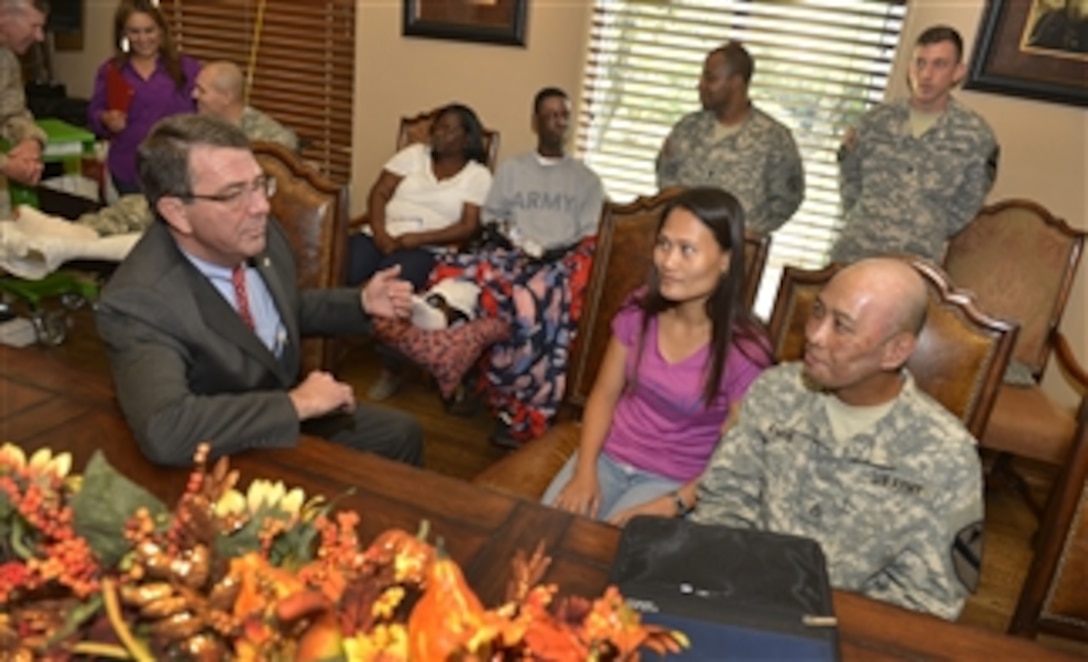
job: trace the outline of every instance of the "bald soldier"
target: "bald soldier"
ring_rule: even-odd
[[[863,260],[843,270],[819,293],[806,327],[804,361],[769,369],[751,386],[735,425],[725,434],[699,485],[695,521],[806,536],[819,542],[826,554],[831,585],[911,609],[954,620],[977,581],[981,548],[982,494],[981,469],[973,438],[958,419],[918,389],[905,365],[925,320],[927,287],[910,265],[890,257]]]
[[[297,151],[298,141],[295,134],[268,115],[244,103],[244,79],[241,69],[231,61],[215,61],[203,67],[195,82],[193,96],[199,113],[219,117],[241,128],[250,140],[279,143],[293,151]]]

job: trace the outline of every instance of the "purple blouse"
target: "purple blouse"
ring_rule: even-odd
[[[100,66],[96,76],[93,94],[88,107],[89,126],[96,135],[110,140],[108,163],[109,170],[115,178],[130,184],[139,183],[136,168],[136,152],[140,143],[158,120],[174,114],[195,112],[195,104],[192,98],[193,87],[201,65],[195,58],[182,54],[179,61],[186,81],[180,90],[163,66],[161,56],[152,75],[145,81],[127,61],[121,68],[122,77],[132,86],[134,93],[128,109],[126,128],[118,134],[113,134],[101,123],[100,116],[107,108],[107,75],[112,58]]]
[[[653,317],[648,326],[637,383],[622,395],[616,405],[603,450],[615,460],[681,482],[687,482],[701,475],[721,436],[721,428],[728,415],[731,405],[742,400],[749,386],[770,363],[764,353],[752,340],[738,339],[728,351],[719,393],[708,410],[703,400],[704,370],[710,357],[710,348],[707,344],[679,362],[669,363],[659,350],[658,317]],[[612,323],[613,336],[627,348],[626,376],[629,381],[633,376],[643,312],[629,301],[617,314]],[[739,347],[746,344],[747,353]]]

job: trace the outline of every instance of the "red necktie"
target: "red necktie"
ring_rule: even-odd
[[[236,299],[238,313],[244,322],[251,330],[255,329],[255,324],[250,310],[246,282],[245,269],[244,265],[238,265],[232,271],[232,282]]]

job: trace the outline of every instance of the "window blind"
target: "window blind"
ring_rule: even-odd
[[[256,45],[249,102],[295,131],[300,138],[303,158],[315,164],[326,175],[338,183],[350,182],[354,73],[355,0],[313,0],[306,2],[291,0],[161,0],[160,7],[166,16],[179,49],[205,62],[220,59],[233,60],[248,76],[251,52]]]
[[[836,153],[843,131],[883,96],[903,21],[905,2],[889,0],[595,0],[579,125],[579,149],[589,165],[600,175],[612,200],[623,200],[656,193],[654,158],[672,126],[685,114],[699,109],[697,86],[706,53],[732,39],[743,43],[756,61],[749,92],[754,103],[793,130],[807,172],[805,201],[794,217],[774,234],[768,277],[784,264],[822,267],[840,224]]]

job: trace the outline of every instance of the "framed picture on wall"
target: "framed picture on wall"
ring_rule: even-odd
[[[404,0],[403,25],[403,35],[410,36],[465,41],[525,46],[526,17],[528,0]]]
[[[1088,107],[1088,0],[988,0],[982,16],[982,20],[964,88]]]

